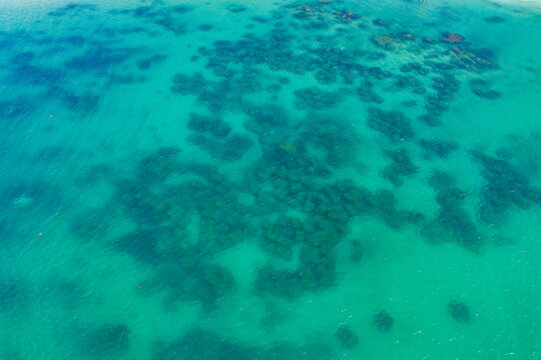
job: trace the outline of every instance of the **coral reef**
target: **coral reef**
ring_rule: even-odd
[[[236,3],[217,5],[227,21],[239,21],[238,33],[221,33],[224,25],[200,14],[196,7],[153,1],[133,9],[112,9],[106,14],[129,20],[131,26],[107,25],[87,32],[91,35],[23,40],[55,44],[62,66],[57,69],[42,64],[43,53],[0,39],[0,49],[8,51],[5,82],[18,82],[44,93],[70,113],[92,113],[107,107],[106,100],[99,97],[99,82],[128,86],[148,80],[161,68],[178,67],[167,74],[170,89],[158,93],[181,114],[174,119],[183,139],[156,136],[155,151],[137,149],[132,159],[134,166],[89,169],[90,174],[77,185],[81,188],[109,184],[114,192],[106,205],[77,212],[68,228],[77,241],[88,241],[119,253],[120,258],[151,270],[137,296],[154,296],[162,300],[165,311],[174,311],[177,305],[197,305],[202,317],[221,310],[242,291],[252,291],[256,301],[289,304],[340,285],[343,257],[347,266],[362,268],[372,256],[368,233],[353,239],[357,219],[363,217],[388,232],[411,231],[431,243],[445,243],[478,253],[488,237],[485,225],[502,224],[511,208],[528,209],[541,203],[541,191],[526,174],[505,158],[476,151],[458,151],[469,146],[462,139],[452,140],[443,122],[467,78],[471,92],[482,99],[498,101],[502,87],[490,71],[497,69],[498,48],[482,48],[474,33],[437,33],[436,23],[418,27],[372,17],[371,12],[345,8],[342,1],[322,0],[305,3],[274,4],[274,10],[263,13]],[[190,329],[179,340],[159,343],[154,351],[154,359],[337,359],[331,349],[339,344],[344,352],[359,347],[359,338],[350,325],[342,324],[329,338],[330,348],[319,338],[317,344],[268,343],[263,348],[229,340],[203,328]],[[14,212],[0,222],[0,236],[11,232],[10,219],[24,212],[59,207],[63,199],[59,190],[46,183],[10,185],[0,191],[0,200]],[[88,351],[102,357],[121,357],[135,338],[126,325],[112,323],[88,331]],[[474,160],[485,183],[481,190],[461,190],[452,174],[436,170],[468,154]],[[262,260],[253,265],[248,287],[221,257],[248,246],[254,247]],[[435,196],[436,213],[429,214],[409,210],[402,194],[424,179]],[[10,100],[9,94],[0,104],[0,124],[28,118],[38,106],[30,95]],[[76,13],[89,15],[101,8],[72,3],[49,14],[54,22]],[[378,310],[368,321],[376,332],[389,333],[395,324],[392,314]],[[452,319],[463,324],[471,321],[470,310],[465,303],[450,301],[447,309]],[[0,290],[0,312],[20,297],[18,288],[9,284]],[[159,40],[156,47],[129,47],[119,39],[127,35]],[[286,319],[266,314],[263,320],[267,332],[279,327]],[[50,148],[41,153],[44,161],[61,160],[62,148]],[[180,39],[189,44],[183,54],[163,52]],[[446,9],[437,9],[448,22],[459,21]],[[73,79],[82,79],[82,88],[67,87]],[[112,219],[128,223],[128,228],[114,228]],[[503,17],[484,18],[487,23],[502,23]],[[78,291],[69,283],[63,292]],[[156,144],[180,144],[183,149]],[[185,110],[193,100],[195,110]],[[121,210],[106,211],[117,204]]]

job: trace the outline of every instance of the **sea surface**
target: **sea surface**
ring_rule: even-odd
[[[541,360],[541,7],[534,2],[355,0],[249,0],[227,1],[121,0],[77,2],[0,0],[0,359],[239,360],[473,360]]]

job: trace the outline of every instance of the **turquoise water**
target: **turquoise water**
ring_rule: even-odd
[[[224,2],[115,0],[107,2],[0,2],[0,246],[0,359],[449,359],[539,359],[541,355],[541,47],[541,9],[534,4],[425,1],[254,1]]]

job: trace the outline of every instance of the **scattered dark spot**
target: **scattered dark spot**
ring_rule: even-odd
[[[142,70],[147,70],[154,64],[162,62],[166,60],[167,56],[157,54],[159,55],[154,55],[148,58],[141,60],[137,62],[137,66]]]
[[[194,10],[194,8],[190,6],[180,5],[176,5],[174,6],[170,6],[165,8],[164,11],[167,12],[171,12],[177,14],[185,14],[190,12]]]
[[[369,127],[382,133],[388,137],[391,141],[396,142],[406,141],[413,138],[414,134],[409,121],[401,112],[395,111],[385,111],[375,108],[370,108],[369,110],[368,123],[367,121]]]
[[[113,325],[104,325],[95,330],[90,331],[86,340],[86,348],[89,353],[99,356],[109,356],[120,353],[128,348],[130,344],[130,331],[126,325],[120,324],[115,324]]]
[[[180,36],[186,34],[187,30],[186,28],[186,24],[170,16],[164,16],[154,21],[155,24],[159,25],[165,29],[172,32],[175,36]]]
[[[338,340],[342,347],[350,349],[355,347],[359,344],[359,340],[358,336],[354,333],[350,327],[350,326],[343,324],[338,327],[338,329],[335,334]]]
[[[89,71],[102,72],[107,71],[109,67],[116,66],[122,64],[137,52],[135,49],[121,48],[109,48],[100,46],[88,50],[82,55],[74,57],[66,63],[67,68],[83,71]]]
[[[243,347],[234,342],[223,339],[211,332],[201,329],[192,329],[185,334],[181,339],[167,343],[161,343],[157,345],[154,351],[155,355],[152,359],[185,360],[252,360],[258,358],[257,353],[254,348],[248,347]]]
[[[259,16],[255,16],[251,17],[252,20],[259,23],[266,23],[267,21],[267,19]]]
[[[350,257],[351,261],[356,262],[360,262],[358,261],[362,260],[363,254],[363,250],[361,242],[358,240],[352,240],[351,243],[351,252]]]
[[[450,316],[456,321],[460,323],[469,323],[471,319],[469,307],[465,303],[452,300],[448,305],[447,305]]]
[[[372,21],[373,25],[381,27],[387,27],[389,26],[388,22],[381,19],[375,19]]]
[[[226,10],[233,13],[238,13],[243,12],[247,10],[247,8],[241,5],[237,4],[230,4],[226,6]]]
[[[36,104],[31,98],[24,96],[26,97],[19,97],[13,100],[9,101],[0,101],[0,121],[16,121],[30,115],[36,108]]]
[[[406,149],[400,149],[395,151],[385,151],[385,156],[391,160],[391,164],[383,169],[383,177],[387,179],[396,186],[400,186],[403,182],[405,177],[411,176],[417,173],[418,168],[412,161]]]
[[[33,52],[22,52],[24,53],[19,53],[19,54],[13,57],[12,62],[15,64],[20,65],[21,63],[25,63],[33,59],[35,55]]]
[[[251,138],[243,135],[236,134],[227,138],[225,142],[223,151],[220,153],[219,157],[224,160],[229,161],[234,161],[238,160],[253,146],[253,142]]]
[[[209,24],[201,24],[198,28],[199,30],[204,31],[209,31],[213,29],[213,25]]]
[[[231,127],[222,119],[218,117],[201,115],[194,113],[190,113],[190,119],[188,123],[188,127],[192,130],[200,132],[208,133],[218,138],[224,138],[231,132]]]
[[[86,43],[86,39],[84,37],[80,36],[72,35],[74,36],[68,36],[60,39],[59,42],[64,42],[74,46],[81,46],[85,44]]]
[[[479,97],[489,100],[496,100],[500,98],[501,97],[501,93],[495,90],[489,89],[479,88],[476,88],[472,89],[472,92]]]
[[[497,16],[492,16],[494,17],[487,17],[483,19],[485,22],[493,24],[497,24],[505,22],[505,19],[501,17]]]
[[[320,110],[326,108],[331,108],[337,106],[341,99],[338,93],[334,92],[325,91],[320,89],[316,87],[312,87],[304,89],[295,91],[296,100],[295,104],[298,109],[313,109]]]
[[[431,140],[424,139],[420,139],[419,143],[425,150],[441,158],[444,158],[448,156],[453,152],[459,149],[459,145],[452,141],[437,140],[429,139]]]
[[[54,17],[60,17],[71,14],[72,13],[76,13],[78,16],[81,12],[88,11],[94,11],[98,9],[97,5],[91,4],[85,4],[69,3],[63,7],[59,8],[56,10],[49,12],[48,15]]]
[[[66,75],[64,71],[56,69],[35,66],[27,64],[23,64],[14,69],[13,73],[9,77],[11,81],[18,84],[23,83],[30,85],[37,86],[51,87],[59,85],[64,79]]]
[[[377,313],[374,317],[374,325],[377,330],[382,333],[387,333],[392,328],[394,321],[392,317],[385,311],[384,310]]]
[[[97,111],[99,104],[100,99],[99,96],[88,93],[87,94],[79,95],[65,90],[63,91],[59,91],[54,95],[59,95],[62,102],[65,106],[71,110],[80,112],[85,113],[89,113]]]
[[[3,312],[10,312],[17,306],[17,302],[21,302],[21,297],[23,294],[22,290],[17,284],[14,280],[2,278],[0,281],[0,314]]]

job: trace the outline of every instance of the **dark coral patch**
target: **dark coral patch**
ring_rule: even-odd
[[[67,75],[64,71],[57,69],[40,67],[24,63],[15,68],[10,76],[10,81],[17,83],[25,83],[29,85],[51,87],[59,85]]]
[[[17,65],[28,62],[34,58],[35,56],[36,55],[32,52],[22,52],[13,57],[12,62],[13,63]]]
[[[386,136],[392,141],[395,142],[408,141],[414,137],[414,133],[411,127],[410,122],[401,112],[395,111],[386,111],[375,108],[370,108],[368,114],[368,119],[367,123],[369,127],[380,132]]]
[[[72,15],[74,12],[77,16],[83,12],[92,12],[98,9],[98,6],[94,4],[74,3],[70,3],[47,14],[50,16],[55,17],[62,17],[68,15]]]
[[[500,98],[501,97],[501,93],[495,90],[483,88],[479,87],[480,88],[474,88],[473,87],[472,92],[479,97],[490,100],[496,100]]]
[[[489,224],[493,224],[498,223],[511,207],[515,206],[521,209],[529,209],[535,204],[541,204],[541,189],[531,185],[525,174],[521,173],[511,164],[502,159],[489,156],[480,152],[473,152],[472,154],[482,167],[481,175],[486,179],[487,183],[481,192],[481,201],[479,207],[479,214],[482,221]]]
[[[137,62],[137,65],[140,70],[148,70],[152,65],[165,61],[167,57],[166,55],[162,55],[158,54],[141,60]]]
[[[255,352],[250,348],[244,348],[236,343],[221,338],[217,335],[206,330],[200,329],[192,329],[179,340],[172,342],[158,345],[155,349],[155,356],[152,358],[156,360],[161,359],[205,360],[227,360],[231,359],[246,360],[250,360],[255,358]]]
[[[377,330],[382,333],[386,333],[389,332],[392,327],[394,323],[394,319],[391,317],[389,313],[383,310],[374,315],[374,316],[373,322],[374,320],[374,325]]]
[[[213,116],[209,116],[201,115],[194,113],[190,113],[190,119],[188,123],[188,127],[192,130],[199,132],[206,133],[210,134],[217,138],[225,138],[231,131],[231,127],[221,118]]]
[[[118,355],[130,347],[130,330],[125,324],[113,324],[111,325],[104,325],[89,332],[89,333],[85,340],[85,347],[89,353],[100,357],[105,356]]]
[[[442,42],[450,44],[458,44],[464,42],[464,37],[459,34],[453,33],[442,33],[441,38]]]
[[[356,347],[359,343],[359,339],[357,335],[353,332],[350,326],[343,324],[342,326],[341,324],[335,334],[341,346],[350,349]]]
[[[499,24],[505,22],[505,19],[501,17],[497,16],[492,16],[494,17],[487,17],[483,19],[486,22],[492,24]]]
[[[451,141],[438,140],[432,139],[420,139],[419,143],[423,149],[432,154],[436,155],[437,157],[444,158],[448,156],[452,153],[459,149],[459,145],[455,142]]]
[[[469,323],[471,319],[470,311],[468,305],[462,302],[456,301],[452,300],[454,301],[449,302],[447,306],[449,315],[456,321],[460,323]]]
[[[239,13],[244,12],[248,9],[247,8],[239,4],[231,3],[226,6],[226,10],[233,13]]]
[[[302,109],[311,109],[320,110],[326,108],[331,108],[337,106],[341,99],[338,93],[334,92],[330,92],[322,90],[316,87],[312,87],[308,88],[295,91],[296,99],[295,103],[297,108]]]
[[[198,26],[198,29],[205,32],[209,31],[213,29],[213,25],[209,24],[202,24]]]
[[[33,99],[26,96],[22,97],[22,96],[12,100],[0,101],[0,121],[16,121],[24,118],[28,116],[36,109],[37,105]]]
[[[409,153],[404,149],[400,149],[396,151],[386,151],[385,153],[386,157],[390,159],[391,164],[384,168],[383,172],[383,176],[396,186],[400,186],[406,178],[411,176],[417,173],[418,168],[413,162],[410,157]]]
[[[70,69],[82,71],[92,71],[101,72],[106,71],[109,67],[121,65],[137,52],[138,50],[126,48],[111,48],[100,46],[88,50],[81,55],[73,57],[73,58],[65,64]]]

